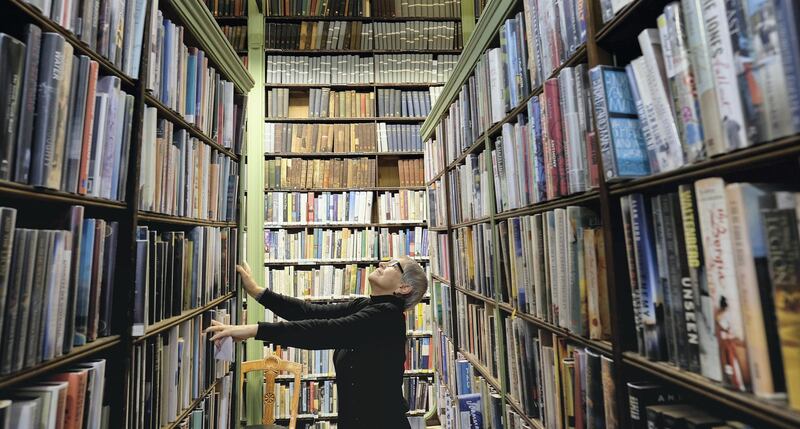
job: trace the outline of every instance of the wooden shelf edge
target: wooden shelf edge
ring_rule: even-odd
[[[212,309],[218,305],[236,296],[236,292],[230,292],[213,300],[206,305],[185,311],[179,315],[165,319],[147,327],[144,335],[133,338],[134,343],[138,343],[143,341],[164,331],[196,316],[208,310]]]
[[[422,227],[427,228],[427,223],[423,222],[400,222],[394,223],[390,222],[382,223],[320,223],[319,222],[302,224],[298,223],[264,223],[264,229],[274,229],[278,228],[291,229],[318,228],[336,229],[343,228],[394,228],[417,227]]]
[[[270,55],[295,55],[300,56],[305,55],[309,56],[314,55],[371,55],[394,54],[421,54],[444,55],[457,55],[461,53],[461,49],[402,49],[398,50],[376,49],[343,49],[339,50],[335,49],[291,49],[265,48],[265,54]]]
[[[59,191],[36,187],[15,182],[0,180],[0,194],[38,200],[44,202],[51,202],[86,206],[117,210],[123,210],[128,206],[123,202],[103,199],[90,196],[86,196]]]
[[[308,153],[300,152],[264,153],[265,159],[271,158],[282,157],[313,158],[325,158],[348,157],[374,157],[411,156],[424,156],[424,152],[418,151],[413,151],[411,152],[331,152],[326,152]]]
[[[398,186],[394,187],[390,186],[383,186],[381,187],[346,188],[266,188],[263,190],[266,192],[337,192],[360,191],[391,191],[408,190],[423,191],[427,189],[423,186]]]
[[[497,305],[496,300],[485,296],[477,292],[466,289],[460,286],[454,285],[453,288],[458,291],[466,295],[493,305]]]
[[[461,22],[461,18],[449,17],[374,17],[352,16],[314,16],[294,15],[292,16],[265,16],[265,22],[302,21],[353,21],[376,22],[393,22],[416,21],[449,22]]]
[[[86,359],[92,355],[119,345],[121,341],[119,334],[111,336],[99,338],[82,346],[75,347],[69,353],[47,361],[38,364],[32,367],[24,369],[19,372],[0,378],[0,390],[4,391],[18,384],[32,379],[47,373]]]
[[[491,222],[493,216],[487,216],[479,218],[451,225],[449,228],[451,230],[460,228],[464,227],[473,226],[478,224]]]
[[[156,223],[176,225],[202,226],[221,227],[238,227],[238,223],[234,222],[206,220],[186,217],[176,216],[152,212],[142,211],[138,211],[138,219],[141,221]]]
[[[450,285],[450,284],[449,280],[447,280],[435,274],[431,274],[432,278],[435,280],[445,284]]]
[[[493,377],[490,372],[477,358],[477,357],[466,351],[458,349],[458,353],[462,354],[478,371],[489,384],[499,392],[504,392],[498,380]]]
[[[200,403],[210,394],[214,391],[224,377],[232,373],[232,371],[228,371],[223,377],[218,378],[203,392],[196,398],[192,402],[187,408],[183,410],[175,420],[175,421],[166,425],[161,429],[177,429],[182,421],[189,416],[190,413],[199,406]]]
[[[506,401],[514,410],[519,416],[523,418],[527,424],[533,428],[538,429],[545,429],[540,420],[532,419],[525,411],[524,411],[520,401],[507,392],[505,392]]]
[[[544,212],[573,205],[578,205],[590,202],[599,201],[600,196],[598,190],[591,190],[579,194],[575,194],[541,202],[520,208],[498,213],[494,215],[494,220],[503,220],[515,217],[530,215]]]

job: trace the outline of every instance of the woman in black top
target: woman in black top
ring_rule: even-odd
[[[223,325],[216,322],[205,332],[215,332],[211,340],[217,340],[228,336],[238,341],[253,337],[279,345],[309,349],[335,349],[334,358],[338,396],[338,428],[343,429],[378,428],[385,429],[406,429],[410,427],[406,415],[408,408],[402,393],[406,337],[405,311],[418,303],[427,290],[427,279],[424,271],[418,263],[407,257],[379,264],[379,268],[369,275],[372,296],[338,304],[315,304],[278,294],[260,287],[255,282],[246,263],[237,267],[247,293],[287,322],[269,323],[262,322],[254,325]]]

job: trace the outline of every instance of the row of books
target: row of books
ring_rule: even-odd
[[[216,347],[207,339],[211,337],[203,331],[210,326],[212,320],[228,324],[237,322],[231,312],[232,300],[215,310],[210,310],[185,321],[141,342],[134,345],[132,356],[132,372],[127,395],[130,410],[127,419],[128,427],[155,429],[176,421],[182,411],[188,408],[194,400],[200,398],[219,380],[220,408],[222,414],[215,417],[222,421],[230,421],[230,400],[232,379],[229,362],[215,358]],[[216,427],[225,428],[224,422]]]
[[[428,333],[432,331],[431,308],[429,303],[421,302],[406,311],[406,327],[407,331],[417,333]],[[430,367],[432,370],[433,364],[432,359],[430,362]]]
[[[375,68],[372,56],[344,55],[302,56],[266,55],[266,84],[320,84],[324,85],[337,84],[368,84],[374,82]]]
[[[208,9],[214,17],[240,17],[247,16],[247,2],[243,0],[206,0],[205,3]]]
[[[440,407],[439,414],[443,428],[454,429],[493,427],[502,427],[503,415],[503,403],[501,395],[476,369],[464,356],[460,354],[450,356],[452,372],[452,378],[447,384],[452,388],[448,389],[439,389]]]
[[[169,120],[157,118],[157,108],[147,107],[144,113],[139,180],[139,209],[149,211],[192,218],[225,221],[236,220],[238,203],[239,169],[238,163],[228,156],[189,134],[187,130],[175,127]]]
[[[441,233],[434,231],[430,231],[431,237],[429,241],[429,245],[434,247],[430,251],[431,267],[433,275],[434,274],[445,280],[450,280],[450,266],[449,241],[447,233]]]
[[[138,77],[141,58],[141,48],[145,24],[146,1],[138,0],[104,0],[97,3],[85,4],[75,0],[62,2],[50,0],[24,0],[30,5],[74,35],[91,49],[106,58],[128,76],[134,78]],[[109,37],[113,33],[118,37]]]
[[[106,379],[106,359],[96,359],[81,362],[62,371],[47,376],[39,382],[10,390],[5,390],[0,397],[0,427],[5,429],[18,428],[40,428],[45,429],[68,428],[84,429],[108,427],[110,415],[110,407],[106,403]]]
[[[341,268],[329,265],[324,265],[310,269],[302,269],[292,266],[277,268],[265,267],[265,288],[284,295],[305,299],[330,299],[354,296],[365,296],[370,294],[370,287],[367,278],[377,267],[373,265],[363,266],[352,264]]]
[[[210,60],[202,49],[187,46],[185,40],[190,40],[183,27],[165,18],[160,10],[156,10],[157,3],[153,3],[150,13],[153,20],[150,37],[151,43],[148,48],[149,62],[149,70],[146,87],[153,96],[165,105],[183,116],[186,121],[195,126],[211,139],[224,147],[239,153],[242,146],[244,119],[246,115],[244,108],[234,102],[234,84],[224,79],[220,73],[210,64]]]
[[[197,308],[235,289],[234,284],[238,237],[236,228],[195,227],[188,231],[162,231],[139,225],[136,242],[137,252],[133,335],[143,335],[147,327],[191,309]]]
[[[61,34],[45,32],[33,24],[27,24],[21,42],[8,34],[0,33],[0,50],[4,55],[3,76],[0,80],[0,94],[8,101],[0,113],[3,120],[3,138],[0,144],[0,180],[11,180],[25,184],[100,198],[122,201],[125,197],[134,97],[121,89],[121,80],[114,76],[99,76],[99,64],[84,55],[73,55],[73,47]]]
[[[284,17],[308,16],[312,17],[323,16],[347,16],[351,17],[368,16],[370,15],[369,3],[363,1],[355,2],[351,2],[343,0],[316,0],[309,2],[286,2],[282,0],[270,0],[264,3],[264,12],[265,16]]]
[[[382,152],[407,152],[422,151],[422,141],[420,135],[420,124],[397,124],[377,123],[378,141],[378,149]],[[420,170],[423,170],[423,166],[419,165]],[[419,177],[425,172],[420,171]]]
[[[453,0],[411,0],[407,1],[393,0],[382,0],[366,2],[362,1],[353,2],[342,0],[312,0],[311,2],[295,3],[276,0],[269,0],[265,5],[265,16],[314,16],[386,17],[460,17],[460,7],[458,2]]]
[[[265,49],[294,50],[372,50],[373,30],[373,24],[356,21],[305,21],[297,23],[267,22],[265,28]]]
[[[378,245],[378,232],[373,229],[353,229],[347,228],[334,230],[319,228],[315,228],[309,232],[303,231],[291,233],[284,229],[264,231],[265,261],[270,262],[309,260],[330,261],[375,261],[379,260]]]
[[[450,50],[461,49],[461,27],[460,22],[439,22],[417,21],[408,21],[406,22],[376,22],[372,24],[374,31],[374,49],[398,51],[411,50]]]
[[[398,258],[402,256],[407,256],[417,258],[427,258],[429,253],[428,238],[428,229],[421,227],[402,229],[398,231],[390,231],[389,228],[381,228],[379,237],[378,235],[380,254],[384,257]]]
[[[430,291],[431,299],[431,309],[430,314],[432,319],[434,338],[434,348],[438,347],[439,342],[436,336],[441,335],[448,337],[452,337],[453,330],[452,327],[452,311],[451,288],[449,284],[432,278]],[[434,351],[435,356],[434,361],[434,366],[438,368],[436,351]]]
[[[409,410],[413,412],[419,410],[426,411],[430,410],[431,401],[434,397],[434,385],[431,380],[413,377],[411,378],[405,378],[402,385],[403,395],[408,405]]]
[[[424,222],[427,218],[427,197],[424,191],[417,191],[401,189],[396,193],[387,192],[378,194],[378,223],[389,223]]]
[[[231,422],[231,396],[233,379],[232,374],[227,374],[219,380],[219,384],[214,387],[213,391],[203,398],[189,414],[189,415],[175,426],[179,429],[192,429],[196,428],[211,429],[226,429],[235,427]]]
[[[374,78],[376,83],[419,83],[423,84],[434,83],[444,84],[450,76],[459,58],[459,55],[405,54],[384,54],[374,56],[375,73]]]
[[[265,192],[265,213],[264,220],[267,225],[280,225],[292,224],[296,225],[319,224],[332,225],[338,223],[344,223],[348,224],[359,223],[368,224],[372,223],[373,203],[373,191],[352,191],[339,193],[323,192],[319,193],[307,192]]]
[[[501,221],[497,224],[500,248],[499,261],[503,273],[500,285],[501,299],[512,304],[520,310],[586,338],[597,339],[609,339],[611,334],[608,295],[606,280],[604,239],[598,216],[590,209],[578,206],[569,206],[530,216],[516,217]]]
[[[423,141],[424,158],[425,162],[424,166],[425,178],[426,183],[429,182],[441,172],[445,169],[444,152],[442,146],[443,140],[434,138],[433,137],[424,142]],[[437,133],[438,133],[441,122],[437,127]]]
[[[762,397],[771,397],[786,391],[791,408],[800,409],[800,379],[798,375],[797,346],[789,333],[795,324],[791,303],[796,295],[788,268],[800,264],[798,227],[800,195],[789,186],[742,183],[726,183],[723,179],[712,177],[678,187],[678,191],[649,197],[637,193],[624,197],[621,201],[639,351],[650,359],[667,361],[683,369],[698,373],[738,391],[748,391]]]
[[[524,31],[527,44],[528,68],[530,72],[530,82],[532,87],[538,87],[562,64],[570,58],[587,41],[587,5],[584,1],[570,0],[562,2],[551,0],[541,2],[530,0],[523,1],[525,23],[519,29]]]
[[[406,342],[406,347],[405,370],[429,370],[433,369],[433,363],[431,359],[432,350],[431,349],[431,337],[423,337],[419,338],[409,338]],[[416,408],[408,407],[412,410]]]
[[[298,414],[303,415],[328,415],[335,414],[338,409],[338,394],[334,380],[321,380],[319,381],[310,381],[302,382],[300,386],[296,386],[294,382],[280,383],[275,385],[274,416],[278,419],[288,419],[291,414],[292,397],[294,393],[294,389],[300,389],[299,395]]]
[[[270,189],[275,189],[340,188],[366,188],[375,186],[376,176],[376,160],[368,158],[334,159],[316,159],[310,160],[294,158],[277,158],[265,161],[265,188]]]
[[[370,118],[375,117],[375,92],[334,91],[329,88],[310,88],[307,97],[302,92],[298,96],[292,97],[288,88],[275,88],[267,91],[267,112],[269,118]]]
[[[72,206],[60,222],[64,228],[51,230],[22,228],[22,214],[13,208],[0,207],[0,282],[0,333],[4,346],[0,359],[0,374],[7,375],[69,353],[75,347],[111,334],[111,314],[115,276],[118,229],[117,222],[85,217],[83,206]]]
[[[460,352],[467,353],[477,360],[488,372],[488,376],[492,377],[499,381],[499,365],[498,360],[503,357],[499,348],[499,338],[495,335],[497,323],[501,323],[496,318],[493,305],[475,299],[459,291],[456,295],[456,323],[458,335],[458,348]]]
[[[244,51],[248,49],[247,42],[247,26],[221,26],[220,28],[225,36],[228,40],[235,51]]]
[[[428,91],[408,91],[396,89],[378,89],[377,96],[378,110],[378,117],[407,117],[420,118],[428,116],[431,110],[433,94],[435,90],[432,86]]]
[[[475,225],[458,228],[451,232],[453,251],[451,258],[454,263],[454,270],[452,279],[462,288],[476,292],[493,300],[495,288],[493,274],[493,264],[492,257],[494,249],[492,244],[494,239],[491,226],[487,223],[480,223]]]
[[[424,186],[423,172],[423,160],[419,158],[414,159],[401,159],[397,160],[398,173],[399,177],[399,185],[403,187],[420,187]]]
[[[797,46],[798,23],[777,17],[781,15],[796,16],[800,11],[800,6],[790,1],[778,8],[766,3],[745,11],[740,3],[714,3],[702,8],[695,1],[668,4],[658,21],[658,28],[645,29],[637,36],[642,55],[623,68],[596,68],[592,74],[595,109],[598,113],[598,129],[606,176],[612,179],[643,176],[672,170],[711,157],[800,132],[800,85]],[[754,24],[764,20],[774,23],[767,28]]]
[[[444,179],[439,179],[427,186],[427,190],[429,213],[428,218],[430,227],[441,227],[446,226],[447,217],[447,200],[443,195]]]
[[[380,17],[448,17],[457,18],[461,17],[460,2],[452,0],[370,0],[371,8],[371,16]]]
[[[489,167],[494,160],[489,152],[484,151],[476,153],[470,153],[464,159],[463,164],[458,165],[447,173],[449,180],[449,187],[450,191],[447,196],[450,209],[450,221],[451,225],[489,216],[493,210],[490,191],[490,186]],[[445,198],[440,192],[436,198]]]
[[[307,123],[274,123],[266,122],[264,130],[264,150],[265,154],[278,153],[331,153],[372,152],[377,151],[377,144],[378,132],[374,123],[333,124]]]

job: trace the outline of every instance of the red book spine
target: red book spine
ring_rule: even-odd
[[[86,103],[86,107],[80,163],[79,169],[78,194],[86,195],[88,191],[88,176],[89,154],[93,138],[93,130],[95,111],[95,95],[99,64],[95,61],[90,61],[89,69],[88,86]]]
[[[560,103],[559,84],[557,79],[551,79],[545,82],[545,92],[547,107],[547,125],[549,137],[552,145],[552,152],[554,156],[548,167],[554,170],[551,173],[556,181],[554,184],[555,193],[554,197],[563,196],[568,194],[563,140],[562,123],[560,107]]]
[[[586,134],[587,153],[589,173],[589,184],[590,188],[595,188],[599,187],[600,176],[599,159],[599,154],[597,149],[596,134],[595,132],[590,132]]]

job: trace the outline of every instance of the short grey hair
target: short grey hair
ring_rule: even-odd
[[[411,290],[409,293],[402,295],[404,302],[404,306],[406,310],[410,309],[420,302],[426,293],[428,288],[428,280],[426,272],[418,262],[410,258],[408,260],[407,266],[403,268],[402,282],[411,286]]]

